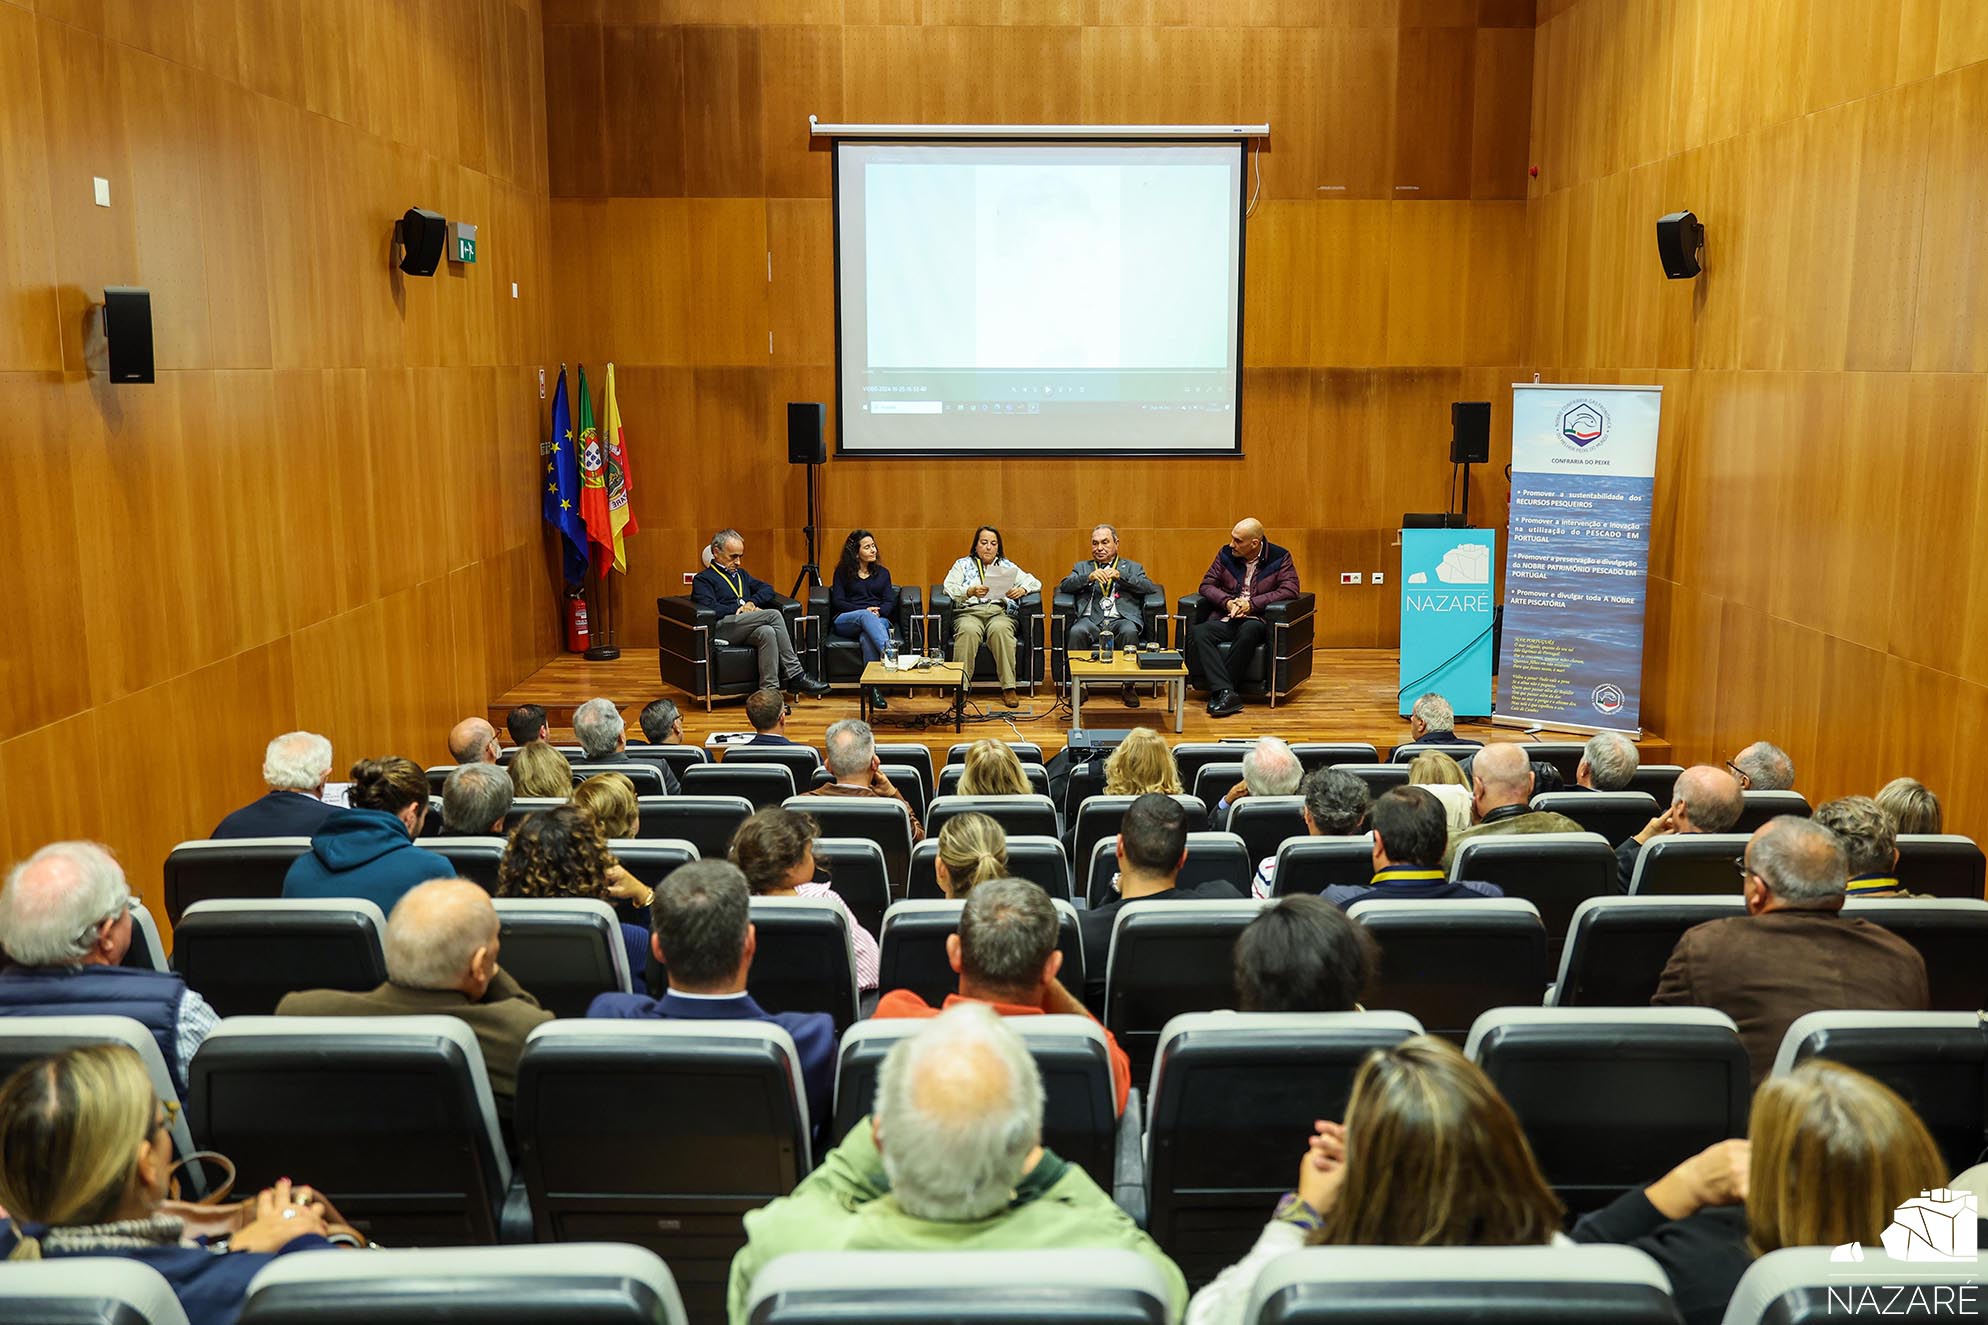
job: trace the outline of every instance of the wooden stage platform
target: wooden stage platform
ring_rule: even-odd
[[[1319,649],[1312,678],[1274,709],[1254,698],[1243,714],[1219,721],[1206,716],[1206,697],[1190,695],[1183,733],[1176,738],[1160,697],[1146,694],[1139,709],[1125,708],[1114,689],[1085,695],[1084,726],[1106,729],[1152,726],[1174,743],[1273,734],[1292,740],[1371,741],[1382,752],[1407,738],[1407,724],[1396,712],[1397,653],[1382,649]],[[742,697],[718,701],[708,714],[701,702],[659,681],[655,649],[629,649],[615,662],[589,662],[577,656],[560,657],[490,704],[489,718],[502,732],[504,716],[513,705],[530,702],[545,706],[558,738],[568,739],[573,709],[590,698],[603,695],[619,707],[638,741],[637,716],[644,705],[660,696],[674,699],[684,711],[686,742],[701,743],[713,732],[747,729]],[[1020,709],[1006,710],[994,689],[973,692],[964,731],[956,735],[950,721],[921,728],[903,725],[914,714],[937,715],[949,699],[935,690],[891,698],[891,707],[876,724],[880,740],[925,743],[941,762],[952,744],[981,736],[1034,741],[1049,755],[1064,747],[1071,722],[1053,687],[1042,686],[1032,698],[1024,690]],[[792,739],[819,746],[827,724],[858,714],[857,694],[850,690],[794,703],[787,730]],[[1523,740],[1521,730],[1462,720],[1459,734],[1484,741]],[[1660,736],[1647,732],[1638,745],[1644,763],[1672,762],[1672,745]],[[1537,740],[1581,740],[1578,734],[1543,732]]]

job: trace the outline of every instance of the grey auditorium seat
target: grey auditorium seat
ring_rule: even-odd
[[[92,1257],[70,1256],[52,1260],[12,1262],[0,1274],[0,1320],[38,1325],[187,1325],[187,1318],[171,1286],[158,1271],[138,1260],[107,1256]]]
[[[1651,795],[1662,807],[1668,807],[1673,800],[1676,781],[1683,771],[1683,767],[1675,764],[1645,764],[1640,765],[1632,775],[1626,790],[1641,791]]]
[[[687,1316],[669,1267],[651,1252],[618,1243],[595,1242],[552,1246],[371,1251],[363,1255],[289,1255],[272,1260],[252,1279],[240,1321],[245,1325],[581,1325],[687,1325]]]
[[[639,837],[632,839],[614,839],[609,842],[609,849],[623,867],[646,886],[653,889],[678,868],[702,857],[695,843],[685,839]]]
[[[1277,847],[1273,880],[1275,895],[1318,894],[1333,885],[1369,885],[1373,875],[1371,837],[1364,834],[1354,837],[1290,837]]]
[[[1226,884],[1241,898],[1249,897],[1255,864],[1244,841],[1235,833],[1200,831],[1187,833],[1186,858],[1177,878],[1178,887],[1191,888],[1210,883]],[[1089,863],[1085,893],[1089,907],[1106,905],[1118,895],[1115,887],[1117,834],[1095,841]]]
[[[1485,1013],[1471,1029],[1465,1053],[1481,1065],[1519,1117],[1546,1178],[1575,1213],[1598,1208],[1634,1186],[1657,1179],[1677,1163],[1717,1141],[1746,1135],[1751,1087],[1750,1063],[1733,1021],[1710,1008],[1509,1008]]]
[[[1481,744],[1468,744],[1448,742],[1410,742],[1395,747],[1388,762],[1405,765],[1412,763],[1415,758],[1424,753],[1438,753],[1447,755],[1460,764],[1472,758],[1483,748]]]
[[[1173,760],[1183,786],[1192,789],[1201,769],[1205,766],[1219,764],[1239,764],[1242,757],[1252,746],[1249,740],[1208,742],[1182,742],[1172,747]],[[1238,771],[1230,780],[1230,785],[1241,776]]]
[[[935,1325],[1019,1325],[1024,1322],[1060,1325],[1165,1325],[1172,1313],[1167,1285],[1157,1266],[1137,1253],[1119,1249],[948,1252],[950,1253],[854,1251],[788,1253],[773,1260],[753,1279],[744,1317],[753,1325]]]
[[[1588,898],[1614,894],[1617,873],[1616,858],[1606,839],[1592,832],[1492,835],[1466,839],[1458,848],[1450,866],[1449,879],[1487,882],[1499,886],[1507,896],[1525,898],[1537,907],[1556,955],[1578,903]]]
[[[1369,1052],[1422,1032],[1413,1018],[1399,1013],[1208,1013],[1180,1016],[1168,1023],[1157,1048],[1148,1102],[1147,1165],[1147,1229],[1196,1287],[1249,1251],[1279,1197],[1288,1190],[1316,1118],[1342,1118],[1355,1073]]]
[[[1575,908],[1549,1001],[1554,1006],[1646,1006],[1657,989],[1665,966],[1684,932],[1707,921],[1746,914],[1744,900],[1737,892],[1727,896],[1640,896],[1592,898]]]
[[[1040,743],[1016,740],[1003,742],[1023,763],[1044,763],[1044,753]],[[948,765],[964,763],[966,753],[974,742],[963,741],[952,744],[947,751],[946,761]]]
[[[1988,900],[1938,898],[1929,900],[1868,898],[1847,900],[1843,914],[1858,916],[1883,926],[1913,944],[1925,961],[1929,985],[1929,1007],[1934,1010],[1976,1011],[1988,1007],[1988,962],[1982,959],[1988,951]]]
[[[925,819],[926,837],[934,840],[949,818],[966,813],[979,813],[995,820],[1008,835],[1057,836],[1061,830],[1061,824],[1053,803],[1046,794],[971,796],[941,794],[931,802]]]
[[[452,864],[458,876],[478,883],[494,895],[499,885],[499,874],[507,840],[500,835],[481,836],[441,836],[420,838],[421,848],[442,856]]]
[[[646,839],[676,839],[690,842],[703,858],[724,859],[735,831],[754,811],[755,805],[745,797],[733,795],[684,795],[639,799],[638,837]]]
[[[1646,1253],[1625,1246],[1550,1246],[1546,1247],[1362,1248],[1356,1256],[1334,1248],[1307,1248],[1284,1255],[1266,1267],[1251,1290],[1243,1319],[1253,1325],[1450,1325],[1468,1320],[1473,1325],[1678,1325],[1681,1319],[1664,1270]]]
[[[1137,797],[1099,794],[1087,797],[1079,803],[1071,822],[1072,842],[1071,859],[1074,867],[1082,868],[1089,859],[1095,843],[1101,838],[1116,834],[1119,830],[1125,814]],[[1180,795],[1174,797],[1186,810],[1186,828],[1188,832],[1204,831],[1208,828],[1206,806],[1194,796]]]
[[[131,901],[130,909],[133,925],[132,939],[122,965],[166,973],[170,967],[156,919],[143,902],[134,896]]]
[[[1498,1006],[1539,1005],[1547,983],[1547,936],[1538,912],[1530,902],[1514,898],[1371,900],[1355,903],[1347,913],[1378,941],[1381,953],[1377,976],[1362,1005],[1376,1009],[1400,1011],[1415,1017],[1430,1033],[1461,1041],[1479,1016]]]
[[[1740,815],[1731,832],[1749,834],[1773,818],[1785,815],[1806,818],[1812,813],[1810,804],[1801,793],[1791,790],[1750,790],[1742,791],[1743,804]]]
[[[633,760],[604,762],[572,761],[571,768],[576,785],[590,777],[606,773],[617,773],[626,777],[631,783],[637,795],[663,795],[667,789],[661,773],[654,765]]]
[[[1007,853],[1010,876],[1027,879],[1038,884],[1053,898],[1068,901],[1072,896],[1070,865],[1061,841],[1054,836],[1010,835],[1007,839]],[[929,837],[913,848],[907,896],[911,899],[942,899],[933,863],[937,853],[937,842]]]
[[[1741,881],[1733,861],[1742,857],[1750,835],[1741,833],[1715,834],[1676,834],[1654,838],[1643,845],[1636,858],[1630,885],[1632,896],[1740,895]]]
[[[826,873],[829,885],[848,907],[859,926],[875,937],[879,932],[883,917],[892,900],[891,881],[881,848],[874,842],[861,839],[818,837],[812,844],[818,874]]]
[[[930,748],[922,744],[906,742],[894,743],[876,742],[875,754],[886,768],[894,764],[907,765],[916,770],[921,781],[922,794],[928,799],[933,793],[936,785],[935,765]],[[894,784],[897,775],[891,774]]]
[[[901,887],[908,875],[912,836],[909,813],[905,805],[889,798],[818,795],[802,795],[789,798],[784,804],[786,809],[806,812],[816,819],[821,836],[865,839],[876,843],[882,851],[893,887]]]
[[[319,988],[361,992],[374,989],[388,978],[382,946],[386,918],[372,900],[354,899],[203,901],[187,909],[175,931],[174,963],[189,987],[200,993],[222,1017],[271,1014],[284,994]]]
[[[778,763],[728,761],[686,769],[681,780],[682,794],[686,796],[715,797],[738,797],[749,801],[755,810],[775,807],[796,794],[797,784],[793,771]]]
[[[502,966],[545,1008],[560,1017],[584,1017],[593,999],[602,993],[633,991],[628,952],[614,910],[603,900],[576,898],[499,898],[494,902],[500,922]]]
[[[1235,784],[1244,779],[1243,766],[1239,761],[1230,760],[1202,763],[1191,776],[1182,771],[1182,785],[1208,808],[1211,824],[1224,824],[1227,812],[1219,807],[1226,794]]]
[[[721,763],[742,767],[757,763],[777,764],[788,769],[797,788],[806,786],[817,770],[823,767],[821,755],[812,746],[797,745],[740,745],[727,747],[723,752]]]
[[[1988,1032],[1974,1012],[1864,1012],[1830,1011],[1805,1014],[1792,1023],[1777,1053],[1771,1075],[1783,1076],[1808,1059],[1818,1057],[1845,1064],[1878,1079],[1898,1093],[1926,1125],[1955,1174],[1979,1162],[1988,1143]]]
[[[680,780],[686,768],[711,761],[708,753],[702,746],[687,744],[654,744],[629,742],[624,751],[630,758],[650,763],[667,763]]]
[[[1336,766],[1350,775],[1357,777],[1367,786],[1370,800],[1390,789],[1408,785],[1409,766],[1405,764],[1382,762],[1367,763],[1348,763]]]
[[[164,890],[166,917],[175,926],[187,908],[197,901],[213,899],[273,899],[281,896],[284,879],[293,860],[311,850],[309,836],[184,841],[173,847],[164,864]]]
[[[943,797],[960,795],[958,785],[964,775],[964,764],[949,764],[939,772],[935,795]],[[1033,794],[1048,797],[1050,790],[1049,778],[1045,765],[1039,762],[1023,762],[1021,766]]]
[[[1979,1320],[1982,1292],[1978,1259],[1959,1263],[1918,1262],[1901,1272],[1899,1264],[1886,1258],[1880,1245],[1871,1245],[1861,1262],[1836,1262],[1829,1247],[1784,1248],[1769,1252],[1750,1265],[1735,1288],[1721,1325],[1831,1325],[1849,1318],[1876,1319],[1884,1317],[1922,1321]]]
[[[610,1238],[644,1247],[668,1260],[689,1310],[702,1319],[722,1318],[729,1261],[744,1242],[743,1214],[788,1193],[811,1168],[811,1121],[806,1087],[794,1043],[784,1027],[759,1021],[600,1021],[551,1021],[530,1034],[519,1064],[516,1129],[537,1240],[545,1242]]]
[[[551,748],[566,757],[569,762],[583,758],[584,750],[579,744],[550,742]],[[523,747],[515,745],[500,748],[498,760],[499,764],[508,767]]]
[[[1906,889],[1939,897],[1978,899],[1984,896],[1984,883],[1988,883],[1988,860],[1972,838],[1955,834],[1922,835],[1901,833],[1896,840],[1899,857],[1894,874]]]
[[[1585,830],[1605,837],[1612,848],[1631,838],[1661,812],[1654,798],[1642,791],[1562,791],[1533,795],[1530,804],[1534,811],[1557,813],[1574,820]]]
[[[1282,842],[1290,838],[1304,836],[1308,832],[1303,817],[1304,798],[1293,796],[1250,796],[1231,805],[1225,830],[1242,838],[1252,862],[1275,855]],[[1190,831],[1202,826],[1189,822]]]
[[[880,990],[909,989],[935,1007],[958,989],[958,978],[949,965],[945,944],[946,937],[956,931],[964,900],[915,899],[894,903],[884,916],[880,937]],[[1059,979],[1073,993],[1082,989],[1085,976],[1084,952],[1076,909],[1068,900],[1052,899],[1059,916],[1059,950],[1065,955]]]
[[[1232,900],[1131,901],[1122,906],[1114,917],[1105,978],[1105,1013],[1102,1019],[1131,1058],[1135,1078],[1143,1076],[1153,1064],[1158,1042],[1170,1020],[1181,1014],[1235,1007],[1233,948],[1240,933],[1261,911],[1266,903],[1252,899]],[[1086,972],[1094,984],[1097,972]]]
[[[1361,742],[1291,742],[1292,748],[1307,773],[1319,768],[1359,764],[1373,764],[1381,762],[1378,751],[1373,744]]]
[[[839,1032],[858,1018],[858,989],[852,937],[842,912],[827,899],[799,897],[752,897],[750,915],[756,938],[756,955],[748,976],[748,992],[766,1012],[828,1012]]]
[[[556,809],[571,802],[565,797],[528,797],[520,796],[514,798],[511,808],[507,811],[503,823],[503,830],[506,837],[527,818],[534,814]]]
[[[1558,772],[1565,787],[1571,788],[1577,785],[1578,766],[1585,753],[1585,743],[1571,742],[1531,742],[1524,746],[1530,762],[1551,764]]]

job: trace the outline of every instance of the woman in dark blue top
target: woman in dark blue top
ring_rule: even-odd
[[[887,569],[880,563],[875,538],[868,530],[856,529],[848,535],[830,585],[830,609],[834,633],[844,638],[860,639],[865,664],[882,659],[889,636],[890,623],[896,618],[899,596]],[[872,689],[871,705],[880,709],[889,707],[880,689]]]

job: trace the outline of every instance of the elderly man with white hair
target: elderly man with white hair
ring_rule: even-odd
[[[626,723],[612,700],[597,697],[587,701],[574,710],[573,731],[582,748],[585,761],[591,763],[622,763],[641,764],[656,768],[661,775],[665,794],[677,794],[681,791],[679,779],[667,761],[642,759],[629,755],[626,750]]]
[[[121,965],[132,941],[131,896],[122,870],[106,848],[91,842],[65,841],[46,845],[12,870],[0,895],[0,946],[14,964],[0,973],[0,1015],[33,1016],[113,1015],[133,1018],[150,1032],[181,1090],[188,1086],[189,1061],[218,1020],[215,1011],[177,975]]]
[[[321,799],[334,760],[331,741],[315,733],[296,731],[275,737],[267,746],[261,774],[269,792],[259,799],[227,815],[209,835],[212,839],[230,839],[313,835],[325,819],[337,807]]]
[[[452,1016],[467,1024],[478,1040],[492,1092],[507,1113],[516,1088],[517,1064],[530,1031],[554,1017],[498,965],[500,920],[487,893],[476,883],[457,878],[432,880],[408,890],[392,910],[383,940],[389,981],[367,992],[322,989],[287,994],[275,1009],[279,1016],[390,1016],[432,1014]]]
[[[1461,843],[1477,837],[1514,834],[1530,834],[1584,831],[1576,821],[1554,812],[1532,810],[1530,804],[1535,778],[1525,748],[1513,742],[1488,746],[1472,759],[1471,778],[1473,811],[1476,821],[1471,827],[1451,834],[1441,865],[1447,870]]]
[[[794,1251],[881,1250],[948,1252],[995,1250],[1124,1249],[1146,1256],[1158,1267],[1169,1287],[1169,1319],[1178,1320],[1187,1300],[1181,1271],[1083,1170],[1042,1147],[1043,1090],[1037,1068],[1020,1037],[985,1005],[969,1003],[950,1008],[890,1050],[880,1074],[872,1117],[861,1120],[792,1194],[744,1216],[748,1242],[732,1261],[727,1305],[732,1325],[744,1325],[754,1277],[776,1257]]]
[[[1458,736],[1454,731],[1455,714],[1451,703],[1439,693],[1429,692],[1418,697],[1412,706],[1409,715],[1410,740],[1393,748],[1388,757],[1395,760],[1404,746],[1429,744],[1440,745],[1481,746],[1482,742]]]
[[[1276,736],[1263,736],[1250,746],[1241,759],[1243,778],[1225,793],[1215,808],[1218,826],[1222,822],[1235,801],[1250,796],[1282,796],[1296,794],[1305,774],[1302,763],[1287,742]]]
[[[893,799],[905,806],[910,822],[912,841],[923,840],[923,827],[908,803],[883,772],[875,748],[873,732],[868,723],[855,719],[844,719],[829,725],[824,735],[824,761],[835,781],[827,785],[814,788],[811,795],[877,797]]]
[[[1639,755],[1635,745],[1625,734],[1610,731],[1598,733],[1586,742],[1575,776],[1576,789],[1599,791],[1618,791],[1627,789],[1639,766]]]

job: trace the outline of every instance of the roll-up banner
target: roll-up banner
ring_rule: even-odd
[[[1401,602],[1399,711],[1405,717],[1421,694],[1441,693],[1460,717],[1483,717],[1491,711],[1492,681],[1494,529],[1405,529],[1401,531]]]
[[[1641,667],[1650,526],[1661,387],[1514,384],[1510,515],[1499,665],[1498,724],[1582,731],[1616,730],[1640,736]]]

